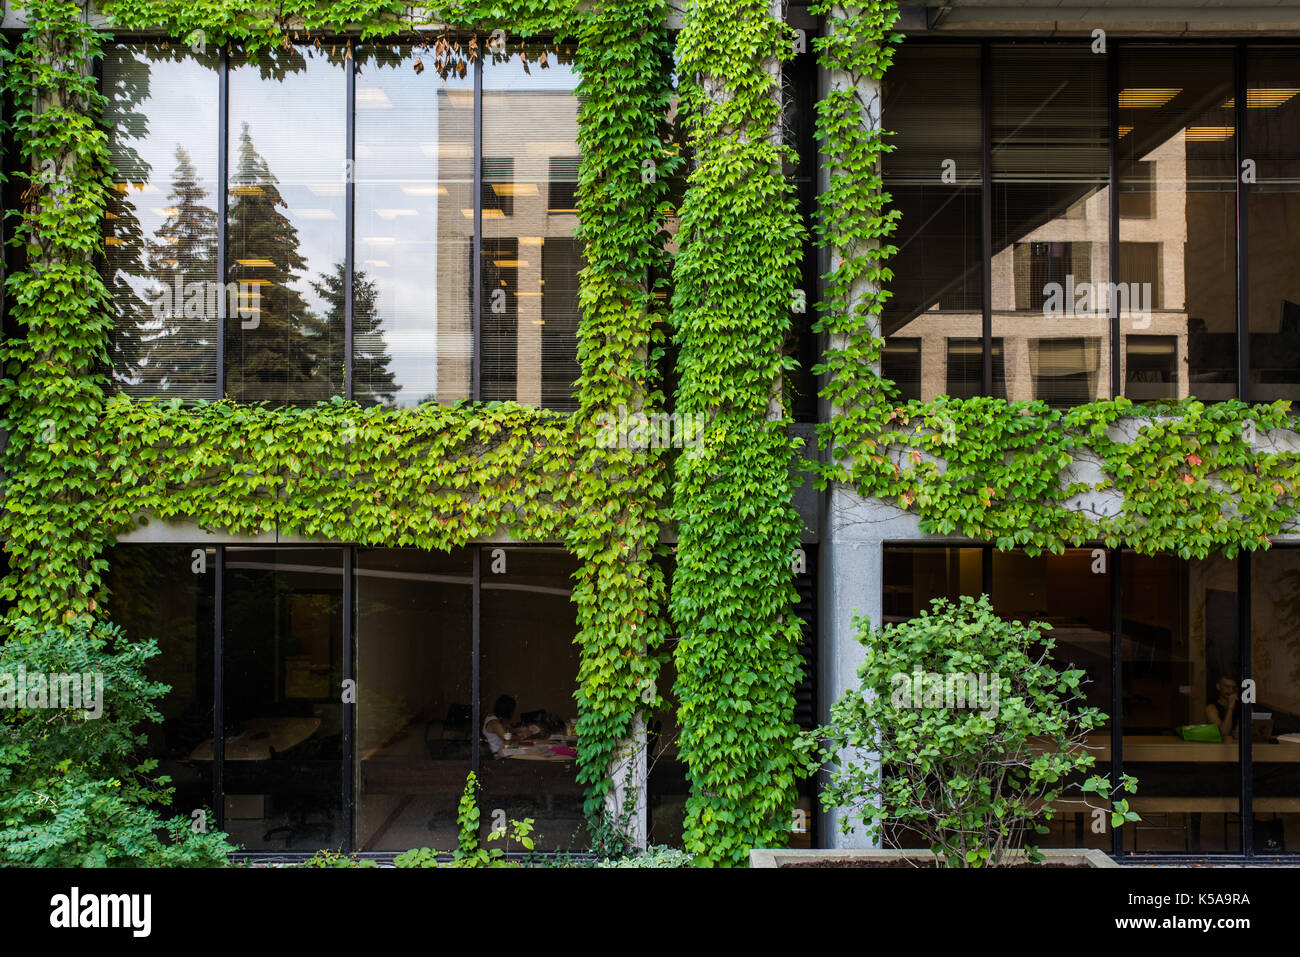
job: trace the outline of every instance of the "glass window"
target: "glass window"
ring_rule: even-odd
[[[1056,407],[1080,404],[1109,395],[1109,294],[1109,122],[1105,59],[1082,47],[996,46],[992,52],[992,288],[993,334],[1005,343],[1006,396],[1012,401],[1041,399]]]
[[[214,729],[213,668],[215,550],[195,549],[189,546],[121,545],[111,550],[106,585],[110,593],[107,609],[110,620],[120,626],[128,643],[154,638],[160,653],[147,663],[148,679],[168,684],[170,688],[156,705],[162,717],[159,723],[148,722],[138,730],[146,738],[139,757],[158,760],[158,773],[169,776],[175,793],[167,813],[195,821],[194,812],[205,811],[208,829],[215,830],[218,823],[213,809],[212,742]]]
[[[1120,284],[1116,291],[1125,353],[1124,394],[1137,401],[1178,399],[1192,395],[1209,401],[1236,397],[1237,384],[1235,210],[1235,124],[1232,51],[1227,49],[1124,46],[1120,51],[1119,130]]]
[[[427,400],[448,404],[471,396],[472,338],[471,315],[473,216],[473,74],[440,76],[435,69],[414,69],[419,56],[408,47],[364,48],[358,57],[356,84],[356,163],[353,304],[353,394],[359,403],[408,407]],[[331,301],[337,296],[337,273],[329,280]]]
[[[215,56],[194,56],[148,43],[106,46],[103,67],[103,86],[107,101],[104,118],[116,180],[105,215],[105,253],[102,270],[115,318],[108,345],[114,385],[127,394],[192,400],[217,398],[217,323],[229,305],[227,290],[221,289],[217,248],[218,146],[218,76]]]
[[[1222,557],[1186,562],[1171,556],[1145,556],[1125,551],[1123,558],[1122,694],[1123,708],[1123,768],[1139,780],[1138,794],[1131,802],[1143,821],[1125,826],[1125,849],[1131,852],[1239,852],[1241,777],[1236,719],[1229,717],[1223,734],[1202,734],[1215,711],[1216,687],[1225,678],[1230,685],[1239,683],[1237,566]]]
[[[1256,182],[1247,187],[1249,234],[1249,362],[1248,401],[1257,402],[1300,399],[1300,254],[1294,237],[1300,229],[1300,50],[1258,49],[1247,54],[1246,137],[1245,156],[1255,163]]]
[[[226,395],[240,401],[304,405],[344,394],[344,338],[346,66],[352,61],[310,46],[262,56],[256,64],[233,56],[229,76],[229,179],[227,214],[227,278],[251,290],[248,306],[226,320]]]
[[[953,342],[982,342],[981,185],[982,180],[980,59],[978,47],[905,45],[898,50],[884,84],[883,124],[895,134],[889,140],[895,148],[882,159],[885,187],[901,215],[893,241],[899,251],[889,263],[894,275],[882,316],[886,347],[882,360],[882,373],[898,385],[904,398],[933,399],[937,394],[978,395],[982,390],[982,353],[973,365],[959,349],[955,366]]]
[[[887,546],[884,555],[884,623],[905,622],[928,608],[932,599],[943,598],[954,601],[964,595],[976,596],[982,593],[984,548],[978,547],[921,547]]]
[[[520,56],[501,63],[487,62],[483,71],[483,216],[480,358],[481,391],[484,400],[513,400],[524,404],[567,411],[577,409],[572,387],[579,374],[577,359],[577,274],[582,265],[580,245],[576,242],[577,122],[577,72],[567,64],[544,58],[540,46],[523,45]]]
[[[1061,553],[1030,556],[1020,551],[992,553],[992,603],[997,614],[1005,619],[1049,624],[1054,645],[1050,657],[1057,670],[1076,668],[1086,671],[1087,678],[1080,706],[1095,707],[1108,716],[1112,713],[1111,684],[1110,554],[1102,549],[1074,548]],[[1052,820],[1046,823],[1051,833],[1035,838],[1041,847],[1091,847],[1109,851],[1113,843],[1110,831],[1096,832],[1090,807],[1099,805],[1094,797],[1085,802],[1080,791],[1072,789],[1062,796]],[[1076,775],[1071,783],[1078,786],[1089,775],[1110,773],[1109,721],[1091,730],[1084,745],[1092,750],[1095,761],[1092,770]]]
[[[480,610],[480,663],[482,820],[485,834],[502,819],[534,818],[536,848],[546,850],[584,846],[583,792],[576,779],[575,696],[579,659],[575,644],[576,618],[570,595],[577,562],[566,553],[554,548],[496,548],[483,550]]]
[[[469,549],[446,554],[403,549],[358,549],[355,566],[357,683],[359,690],[356,713],[357,848],[361,850],[401,850],[424,846],[450,850],[457,842],[456,807],[471,767],[473,739],[472,678],[473,555]]]
[[[1251,555],[1251,657],[1255,699],[1252,705],[1251,735],[1253,820],[1252,843],[1256,855],[1300,851],[1300,550],[1279,547]],[[1227,697],[1215,690],[1216,713],[1227,713]]]
[[[223,599],[224,775],[225,827],[234,840],[251,849],[305,849],[341,846],[345,840],[342,817],[342,746],[343,550],[339,548],[226,548],[224,552],[225,573]]]

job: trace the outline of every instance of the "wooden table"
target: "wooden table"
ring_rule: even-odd
[[[321,719],[314,717],[274,717],[247,720],[242,734],[226,737],[224,754],[225,760],[240,761],[255,761],[270,760],[272,750],[284,752],[308,739],[320,727]],[[210,762],[213,758],[213,742],[209,740],[197,746],[190,755],[190,760]]]
[[[1185,741],[1175,735],[1125,735],[1123,739],[1122,757],[1125,763],[1237,763],[1240,759],[1240,742],[1235,740],[1217,743]],[[1252,745],[1252,761],[1262,763],[1300,763],[1300,744],[1255,742]],[[1086,740],[1086,745],[1099,763],[1111,761],[1110,735],[1090,735]]]

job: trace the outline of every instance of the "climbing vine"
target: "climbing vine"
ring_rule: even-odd
[[[667,632],[664,573],[656,556],[667,484],[663,450],[611,444],[594,425],[622,415],[653,414],[663,408],[656,372],[662,355],[664,316],[656,304],[656,278],[667,274],[664,230],[668,185],[681,160],[668,146],[667,116],[671,94],[671,42],[666,29],[667,4],[661,0],[615,0],[593,9],[582,22],[578,47],[581,155],[578,210],[586,263],[580,278],[579,422],[575,494],[583,506],[574,510],[565,543],[581,562],[574,591],[582,656],[578,675],[580,780],[587,788],[586,815],[598,820],[616,778],[615,765],[638,762],[645,715],[656,704],[659,657]],[[607,812],[617,821],[640,796],[625,794]]]
[[[680,246],[675,261],[673,311],[679,348],[676,410],[708,417],[709,442],[677,458],[673,496],[679,539],[670,606],[679,635],[675,653],[680,752],[691,784],[685,823],[685,848],[710,864],[740,864],[751,847],[780,845],[788,832],[795,795],[793,695],[801,670],[791,555],[799,542],[800,523],[792,505],[791,466],[796,450],[782,402],[782,375],[793,363],[780,349],[789,325],[803,230],[781,165],[787,156],[780,134],[779,64],[792,39],[768,0],[699,0],[687,7],[677,48],[682,100],[696,161],[681,210]]]

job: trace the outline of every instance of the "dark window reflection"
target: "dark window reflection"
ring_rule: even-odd
[[[1256,854],[1294,852],[1300,848],[1300,549],[1278,548],[1253,553],[1251,560],[1252,676],[1256,688],[1250,724],[1253,783],[1253,847]],[[1216,692],[1216,713],[1228,710]]]
[[[976,395],[982,390],[982,363],[964,363],[943,365],[953,358],[952,339],[978,341],[982,327],[980,79],[979,50],[975,47],[903,47],[899,49],[885,83],[884,126],[891,131],[894,150],[883,157],[884,184],[901,216],[893,241],[899,250],[889,263],[894,275],[883,314],[885,341],[906,343],[885,354],[885,375],[896,380],[904,396],[929,400],[939,394]]]
[[[229,78],[229,181],[227,217],[227,277],[250,291],[248,304],[226,320],[226,392],[235,400],[304,405],[344,394],[344,293],[346,79],[344,70],[352,61],[310,46],[262,56],[256,65],[234,55]]]
[[[1102,347],[1109,339],[1109,131],[1105,58],[1081,48],[998,46],[992,50],[993,327],[1006,344],[1006,396],[1012,400],[1041,399],[1054,406],[1068,406],[1098,399],[1109,393],[1108,355]]]
[[[1108,715],[1112,712],[1111,683],[1110,560],[1109,552],[1079,547],[1059,555],[1045,554],[1030,556],[1020,551],[992,553],[993,607],[1001,618],[1026,622],[1042,622],[1052,627],[1047,634],[1055,642],[1049,657],[1057,670],[1082,669],[1087,677],[1080,706],[1093,707]],[[1050,833],[1033,839],[1042,847],[1091,847],[1110,851],[1112,840],[1110,831],[1094,832],[1091,808],[1099,803],[1093,798],[1090,806],[1073,786],[1063,795],[1048,826]],[[1093,728],[1085,742],[1097,761],[1092,770],[1075,775],[1069,783],[1076,786],[1093,773],[1109,773],[1109,722]]]
[[[1210,401],[1236,396],[1235,122],[1232,51],[1221,48],[1124,47],[1120,53],[1119,140],[1121,331],[1125,345],[1140,352],[1125,351],[1125,394],[1138,401],[1181,398],[1191,395]],[[1175,341],[1174,380],[1166,381],[1166,361],[1152,369],[1152,347]]]
[[[297,849],[340,846],[344,840],[342,816],[342,548],[229,548],[225,549],[224,635],[225,799],[227,831],[248,848]]]
[[[360,549],[355,565],[357,679],[360,690],[356,713],[357,847],[362,850],[398,850],[426,846],[449,850],[457,843],[456,808],[471,766],[473,740],[471,675],[473,558],[469,549],[448,554],[399,549]]]
[[[541,548],[483,549],[480,637],[481,776],[484,791],[480,802],[485,832],[491,830],[494,820],[534,818],[538,850],[585,846],[582,790],[576,779],[575,695],[578,670],[575,612],[570,597],[576,561],[562,550]]]
[[[1237,566],[1221,557],[1187,562],[1168,556],[1145,556],[1126,551],[1123,558],[1123,770],[1139,779],[1139,792],[1133,803],[1143,822],[1125,827],[1125,848],[1130,851],[1205,852],[1239,851],[1240,773],[1239,744],[1231,731],[1208,741],[1199,735],[1188,741],[1179,728],[1207,725],[1207,708],[1212,708],[1220,677],[1239,684]]]
[[[216,398],[216,324],[230,304],[227,291],[218,285],[217,215],[218,80],[215,55],[191,56],[187,50],[147,44],[108,45],[103,64],[106,128],[116,177],[105,215],[105,253],[102,270],[115,318],[108,346],[114,385],[126,394],[195,400]]]
[[[204,811],[208,828],[215,830],[217,820],[212,806],[213,664],[215,552],[187,546],[119,545],[110,552],[110,570],[105,582],[111,593],[107,613],[131,643],[153,638],[161,652],[147,663],[148,679],[164,683],[170,688],[157,705],[163,720],[143,725],[138,731],[147,738],[139,756],[158,759],[158,773],[169,776],[174,793],[168,812],[195,822],[194,811]]]
[[[1247,398],[1253,402],[1268,402],[1280,399],[1300,399],[1300,257],[1295,238],[1300,229],[1300,54],[1293,50],[1258,49],[1247,54],[1246,134],[1248,138],[1245,155],[1255,161],[1257,182],[1248,188],[1249,244],[1249,297],[1250,369]]]

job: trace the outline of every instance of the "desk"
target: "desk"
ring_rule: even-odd
[[[576,761],[576,754],[555,753],[555,748],[566,748],[572,751],[577,742],[576,737],[555,735],[550,738],[519,746],[506,746],[501,749],[501,757],[506,760],[538,761],[568,763]]]
[[[262,761],[270,759],[272,751],[285,752],[311,737],[321,725],[321,719],[314,717],[274,717],[247,720],[242,734],[226,737],[224,756],[227,761]],[[211,761],[213,757],[213,742],[209,740],[197,746],[190,755],[190,761]]]
[[[1235,740],[1217,743],[1184,741],[1176,735],[1129,735],[1123,737],[1122,756],[1125,763],[1237,763],[1240,757],[1240,742]],[[1252,748],[1252,761],[1259,763],[1300,763],[1300,744],[1254,742]],[[1089,735],[1086,740],[1087,747],[1100,764],[1111,760],[1110,739],[1108,735]]]

